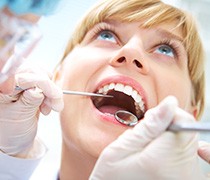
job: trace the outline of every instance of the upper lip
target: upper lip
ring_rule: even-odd
[[[135,80],[129,77],[125,76],[122,76],[118,75],[120,76],[115,76],[109,77],[103,80],[97,85],[95,91],[93,92],[97,92],[99,89],[107,84],[114,83],[121,83],[125,85],[129,85],[130,86],[134,89],[143,97],[145,102],[146,102],[146,95],[145,91],[141,85]]]

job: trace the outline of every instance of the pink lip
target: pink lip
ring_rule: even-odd
[[[100,82],[97,86],[96,91],[102,87],[107,84],[114,83],[121,83],[125,85],[128,85],[134,88],[142,97],[145,103],[145,105],[147,104],[146,95],[145,91],[141,85],[135,80],[131,78],[125,76],[117,75],[118,76],[113,76],[105,79]]]
[[[119,75],[115,76],[109,77],[101,81],[96,87],[97,87],[95,91],[95,92],[102,87],[107,84],[114,83],[121,83],[125,85],[128,85],[134,88],[142,97],[145,103],[145,108],[146,106],[146,95],[145,91],[141,85],[138,82],[131,78],[124,76]],[[93,104],[96,113],[99,117],[99,118],[113,123],[116,124],[120,125],[125,126],[117,121],[114,117],[115,116],[108,115],[101,112],[98,109],[97,110]]]
[[[111,115],[105,114],[101,112],[97,109],[96,109],[94,105],[94,109],[95,113],[99,118],[98,119],[104,120],[104,121],[112,123],[118,125],[125,127],[125,125],[119,122],[115,119],[114,115]]]

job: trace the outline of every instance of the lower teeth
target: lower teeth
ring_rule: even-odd
[[[115,116],[113,114],[107,113],[103,113],[109,116]]]

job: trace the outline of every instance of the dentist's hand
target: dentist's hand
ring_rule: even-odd
[[[198,141],[196,133],[183,132],[175,133],[166,130],[171,123],[184,122],[193,122],[194,118],[189,114],[179,108],[178,109],[177,100],[173,97],[167,97],[156,107],[146,112],[144,120],[143,120],[132,129],[125,131],[119,138],[104,149],[99,158],[90,177],[90,180],[98,180],[102,179],[117,180],[126,180],[130,179],[135,180],[167,180],[171,179],[176,180],[184,179],[197,180],[201,180],[205,179],[204,175],[199,166],[198,161],[197,148],[198,150]]]
[[[57,111],[61,111],[63,107],[63,103],[62,92],[51,80],[49,74],[39,68],[24,66],[19,69],[19,70],[16,76],[16,83],[25,91],[16,91],[11,95],[6,95],[0,94],[0,151],[13,156],[23,157],[27,155],[27,153],[33,146],[34,139],[36,135],[37,129],[38,120],[40,111],[45,115],[49,114],[51,110]]]
[[[199,156],[208,163],[210,164],[210,143],[209,142],[201,141],[199,143],[199,147],[198,152]]]

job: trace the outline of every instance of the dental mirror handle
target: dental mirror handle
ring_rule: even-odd
[[[173,123],[169,126],[167,130],[175,132],[181,131],[190,132],[194,131],[201,132],[210,132],[210,123],[200,123],[196,122],[192,123],[186,123],[182,122],[184,123]],[[128,126],[135,126],[138,122],[138,118],[132,113],[125,110],[118,110],[114,115],[116,120],[121,123]]]
[[[200,123],[197,122],[193,123],[175,123],[171,124],[168,128],[168,130],[176,132],[181,131],[187,131],[191,132],[189,131],[205,132],[210,132],[210,123]]]

